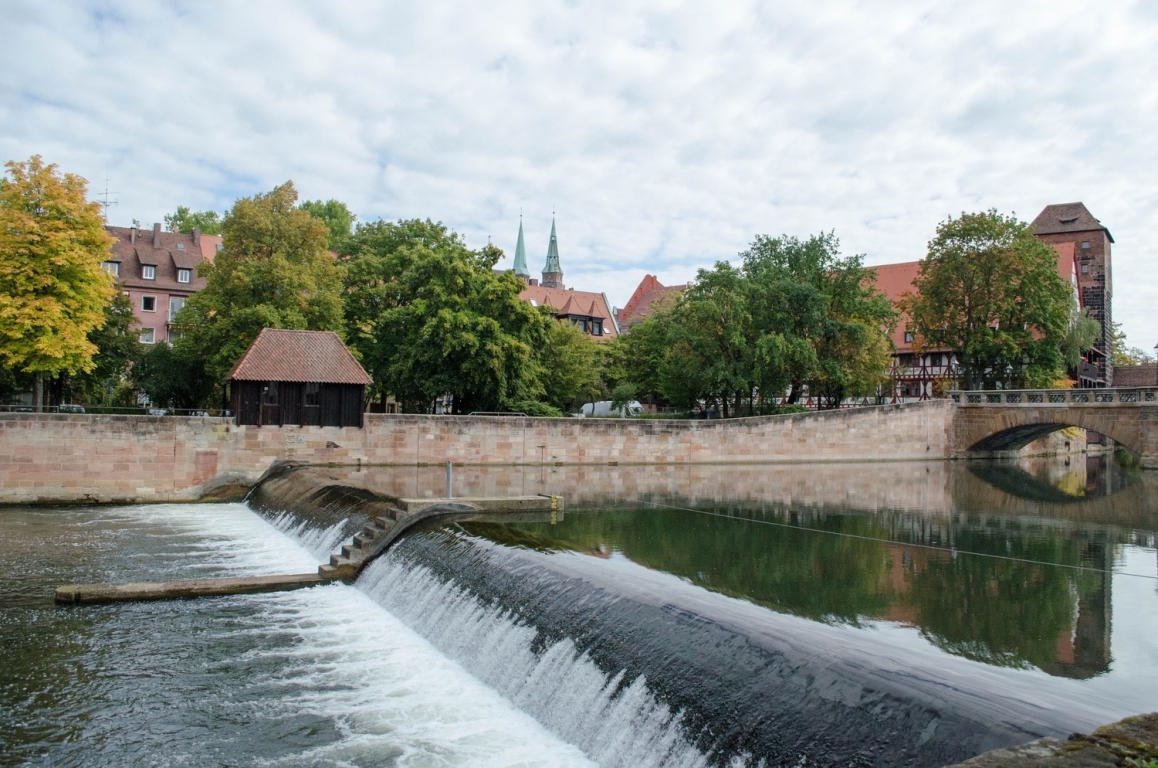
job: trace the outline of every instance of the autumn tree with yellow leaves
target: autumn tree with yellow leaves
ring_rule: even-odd
[[[89,338],[89,333],[105,323],[105,308],[114,293],[112,278],[99,265],[107,258],[113,239],[105,232],[99,204],[86,201],[87,180],[73,174],[61,173],[55,164],[45,164],[39,155],[24,162],[8,162],[6,176],[0,180],[0,363],[34,376],[34,399],[38,412],[43,406],[43,376],[66,372],[71,375],[92,370],[97,347]]]

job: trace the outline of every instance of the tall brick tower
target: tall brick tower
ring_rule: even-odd
[[[1111,246],[1114,241],[1110,231],[1095,218],[1081,202],[1047,205],[1031,224],[1038,238],[1048,244],[1072,243],[1078,267],[1078,286],[1081,292],[1083,306],[1089,310],[1090,315],[1102,324],[1102,335],[1095,348],[1092,360],[1097,366],[1102,386],[1112,386],[1113,370],[1111,357],[1112,289]]]

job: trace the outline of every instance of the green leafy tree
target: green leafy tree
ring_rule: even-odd
[[[180,409],[196,409],[212,402],[215,396],[222,392],[222,383],[207,372],[204,357],[190,353],[189,349],[180,345],[173,347],[163,342],[155,345],[144,354],[132,368],[132,378],[134,385],[148,396],[152,404],[162,407]]]
[[[45,164],[39,155],[24,162],[7,162],[7,176],[0,181],[0,363],[33,376],[35,400],[38,411],[43,405],[43,376],[64,372],[70,375],[93,370],[97,348],[88,335],[106,321],[104,310],[114,291],[111,277],[100,268],[113,241],[104,229],[99,204],[86,202],[87,181],[76,175],[59,173],[55,164]]]
[[[1113,367],[1143,365],[1154,363],[1154,357],[1141,348],[1129,345],[1125,334],[1120,323],[1111,323],[1112,363]]]
[[[685,408],[694,408],[700,399],[721,405],[724,417],[728,417],[730,404],[738,412],[741,399],[751,395],[754,342],[749,305],[742,272],[726,262],[717,262],[713,269],[699,271],[696,281],[690,285],[671,313],[674,322],[670,339],[671,350],[660,370],[660,387],[669,400]]]
[[[190,366],[197,360],[211,379],[219,383],[263,328],[343,331],[342,267],[327,250],[328,233],[324,224],[296,206],[297,194],[291,181],[268,193],[238,200],[226,216],[222,230],[224,248],[212,262],[202,262],[197,269],[207,280],[206,287],[192,296],[174,320],[187,331],[174,345],[176,356]]]
[[[345,255],[349,252],[356,217],[343,202],[333,199],[325,201],[305,201],[298,207],[325,223],[329,232],[328,244],[329,250]]]
[[[885,378],[892,351],[889,335],[897,317],[888,299],[875,288],[873,273],[863,267],[861,256],[842,257],[834,233],[822,233],[803,240],[785,235],[778,237],[758,236],[742,255],[753,315],[753,335],[756,340],[754,382],[761,392],[774,393],[789,388],[788,402],[797,401],[805,386],[828,407],[837,407],[845,397],[873,394]]]
[[[189,234],[195,229],[199,229],[202,233],[212,235],[221,235],[224,219],[215,211],[191,211],[187,206],[178,206],[176,212],[164,216],[166,230]]]
[[[600,343],[568,322],[552,321],[548,323],[545,345],[535,351],[538,362],[545,401],[562,414],[578,412],[584,402],[592,402],[605,392],[600,376],[597,358]]]
[[[1053,249],[1036,238],[1027,224],[993,210],[951,218],[939,225],[914,283],[917,290],[902,302],[915,326],[917,344],[926,348],[949,348],[956,354],[965,388],[995,388],[1007,378],[1006,367],[1012,370],[1012,384],[1049,387],[1064,374],[1063,343],[1072,326],[1072,287],[1057,274],[1057,256]]]
[[[615,337],[609,343],[599,346],[599,365],[605,388],[610,391],[627,382],[634,387],[636,399],[665,404],[669,402],[660,384],[660,375],[670,349],[670,337],[674,327],[670,308],[656,312],[631,326],[630,333]]]
[[[458,236],[430,220],[360,225],[354,239],[346,292],[346,316],[352,345],[358,350],[381,392],[393,394],[408,411],[424,411],[436,398],[451,394],[453,412],[512,410],[517,403],[525,413],[532,403],[545,403],[544,371],[539,351],[551,346],[553,321],[546,312],[519,299],[523,281],[510,274],[493,271],[502,253],[491,245],[480,251],[469,250]]]

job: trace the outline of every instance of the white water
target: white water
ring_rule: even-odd
[[[267,717],[280,718],[301,714],[330,719],[341,736],[334,742],[266,763],[280,765],[365,765],[576,766],[592,764],[577,747],[560,740],[529,715],[467,672],[360,590],[340,584],[297,591],[231,598],[229,604],[253,609],[247,620],[223,622],[219,637],[241,632],[254,650],[238,662],[246,670],[265,670],[270,677],[237,679],[235,685],[270,689]],[[121,508],[108,514],[156,527],[156,537],[182,544],[171,569],[183,574],[309,572],[320,562],[315,550],[337,535],[334,529],[308,533],[303,544],[291,539],[296,528],[286,525],[288,536],[243,505],[178,505]]]
[[[352,536],[345,536],[345,519],[327,528],[310,528],[308,521],[300,520],[293,512],[285,511],[268,522],[286,535],[295,540],[297,544],[311,553],[319,564],[328,562],[331,554],[336,553],[342,544],[352,540]]]
[[[561,640],[537,655],[531,648],[537,631],[516,621],[509,612],[484,604],[452,582],[443,582],[426,568],[405,562],[389,554],[368,566],[356,586],[431,641],[435,646],[566,741],[577,745],[601,766],[707,766],[707,758],[684,739],[679,718],[650,694],[641,676],[619,691],[623,675],[607,676],[569,640]]]

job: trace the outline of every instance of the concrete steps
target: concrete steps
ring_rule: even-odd
[[[360,532],[354,536],[351,543],[342,545],[339,552],[331,555],[329,563],[320,566],[318,572],[319,577],[324,580],[341,580],[354,578],[361,569],[367,558],[373,555],[379,544],[385,540],[396,527],[398,519],[405,516],[405,511],[391,506],[387,511],[387,515],[371,519]]]

